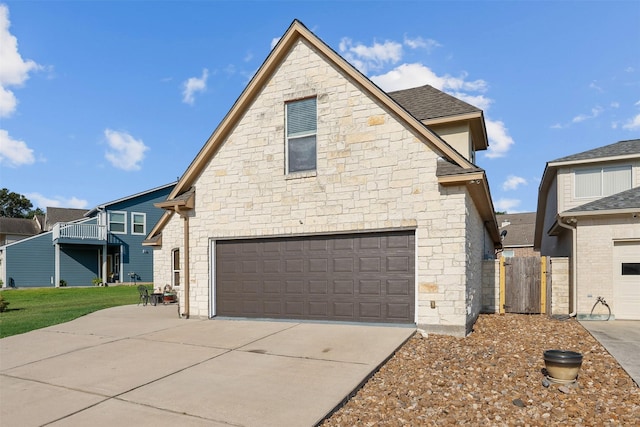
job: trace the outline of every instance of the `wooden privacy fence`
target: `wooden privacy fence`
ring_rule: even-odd
[[[542,314],[546,313],[547,299],[547,266],[546,257],[515,257],[511,258],[501,258],[500,265],[500,313],[513,313]]]

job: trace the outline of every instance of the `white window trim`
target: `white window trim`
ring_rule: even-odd
[[[318,132],[317,128],[318,124],[317,107],[317,96],[310,96],[308,97],[289,100],[284,103],[285,123],[284,133],[285,141],[285,174],[296,178],[314,176],[317,171],[317,156]],[[316,131],[314,132],[302,133],[290,138],[288,135],[288,112],[287,105],[290,104],[306,100],[316,98]],[[316,158],[316,167],[313,169],[298,171],[290,171],[289,164],[289,143],[290,139],[294,140],[310,136],[315,136],[316,142],[315,152]]]
[[[127,212],[125,211],[109,211],[108,214],[108,224],[109,232],[113,234],[127,234]],[[111,217],[112,214],[123,214],[124,222],[124,231],[115,231],[111,230],[111,226],[112,222]]]
[[[146,235],[146,213],[138,212],[132,212],[131,215],[131,234],[134,235]],[[135,232],[135,228],[136,224],[134,220],[135,215],[140,215],[143,217],[143,221],[142,225],[143,227],[143,231],[141,232]]]

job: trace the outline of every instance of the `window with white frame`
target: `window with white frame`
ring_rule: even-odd
[[[176,287],[180,286],[180,250],[176,248],[172,250],[172,262],[171,260],[172,268],[172,287]]]
[[[286,103],[286,167],[287,173],[310,171],[316,171],[316,143],[317,121],[317,113],[316,98],[309,98]]]
[[[126,212],[119,212],[115,211],[113,212],[109,212],[109,231],[116,234],[122,234],[126,233]]]
[[[630,165],[625,166],[601,167],[598,168],[580,169],[575,170],[575,189],[574,193],[576,198],[582,198],[605,197],[611,195],[630,189],[632,184],[632,170]]]
[[[135,212],[131,214],[131,234],[138,235],[146,235],[146,213],[137,213]]]

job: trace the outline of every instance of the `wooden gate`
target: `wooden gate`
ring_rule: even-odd
[[[546,292],[542,290],[543,284],[541,281],[541,257],[515,257],[513,258],[503,258],[504,286],[505,295],[504,306],[504,312],[513,313],[517,313],[538,314],[544,311],[543,304],[547,302],[540,300]]]

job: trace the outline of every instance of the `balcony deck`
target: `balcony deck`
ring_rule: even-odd
[[[107,229],[105,225],[74,223],[56,223],[52,231],[52,239],[54,243],[70,243],[93,244],[104,244],[107,239]]]

